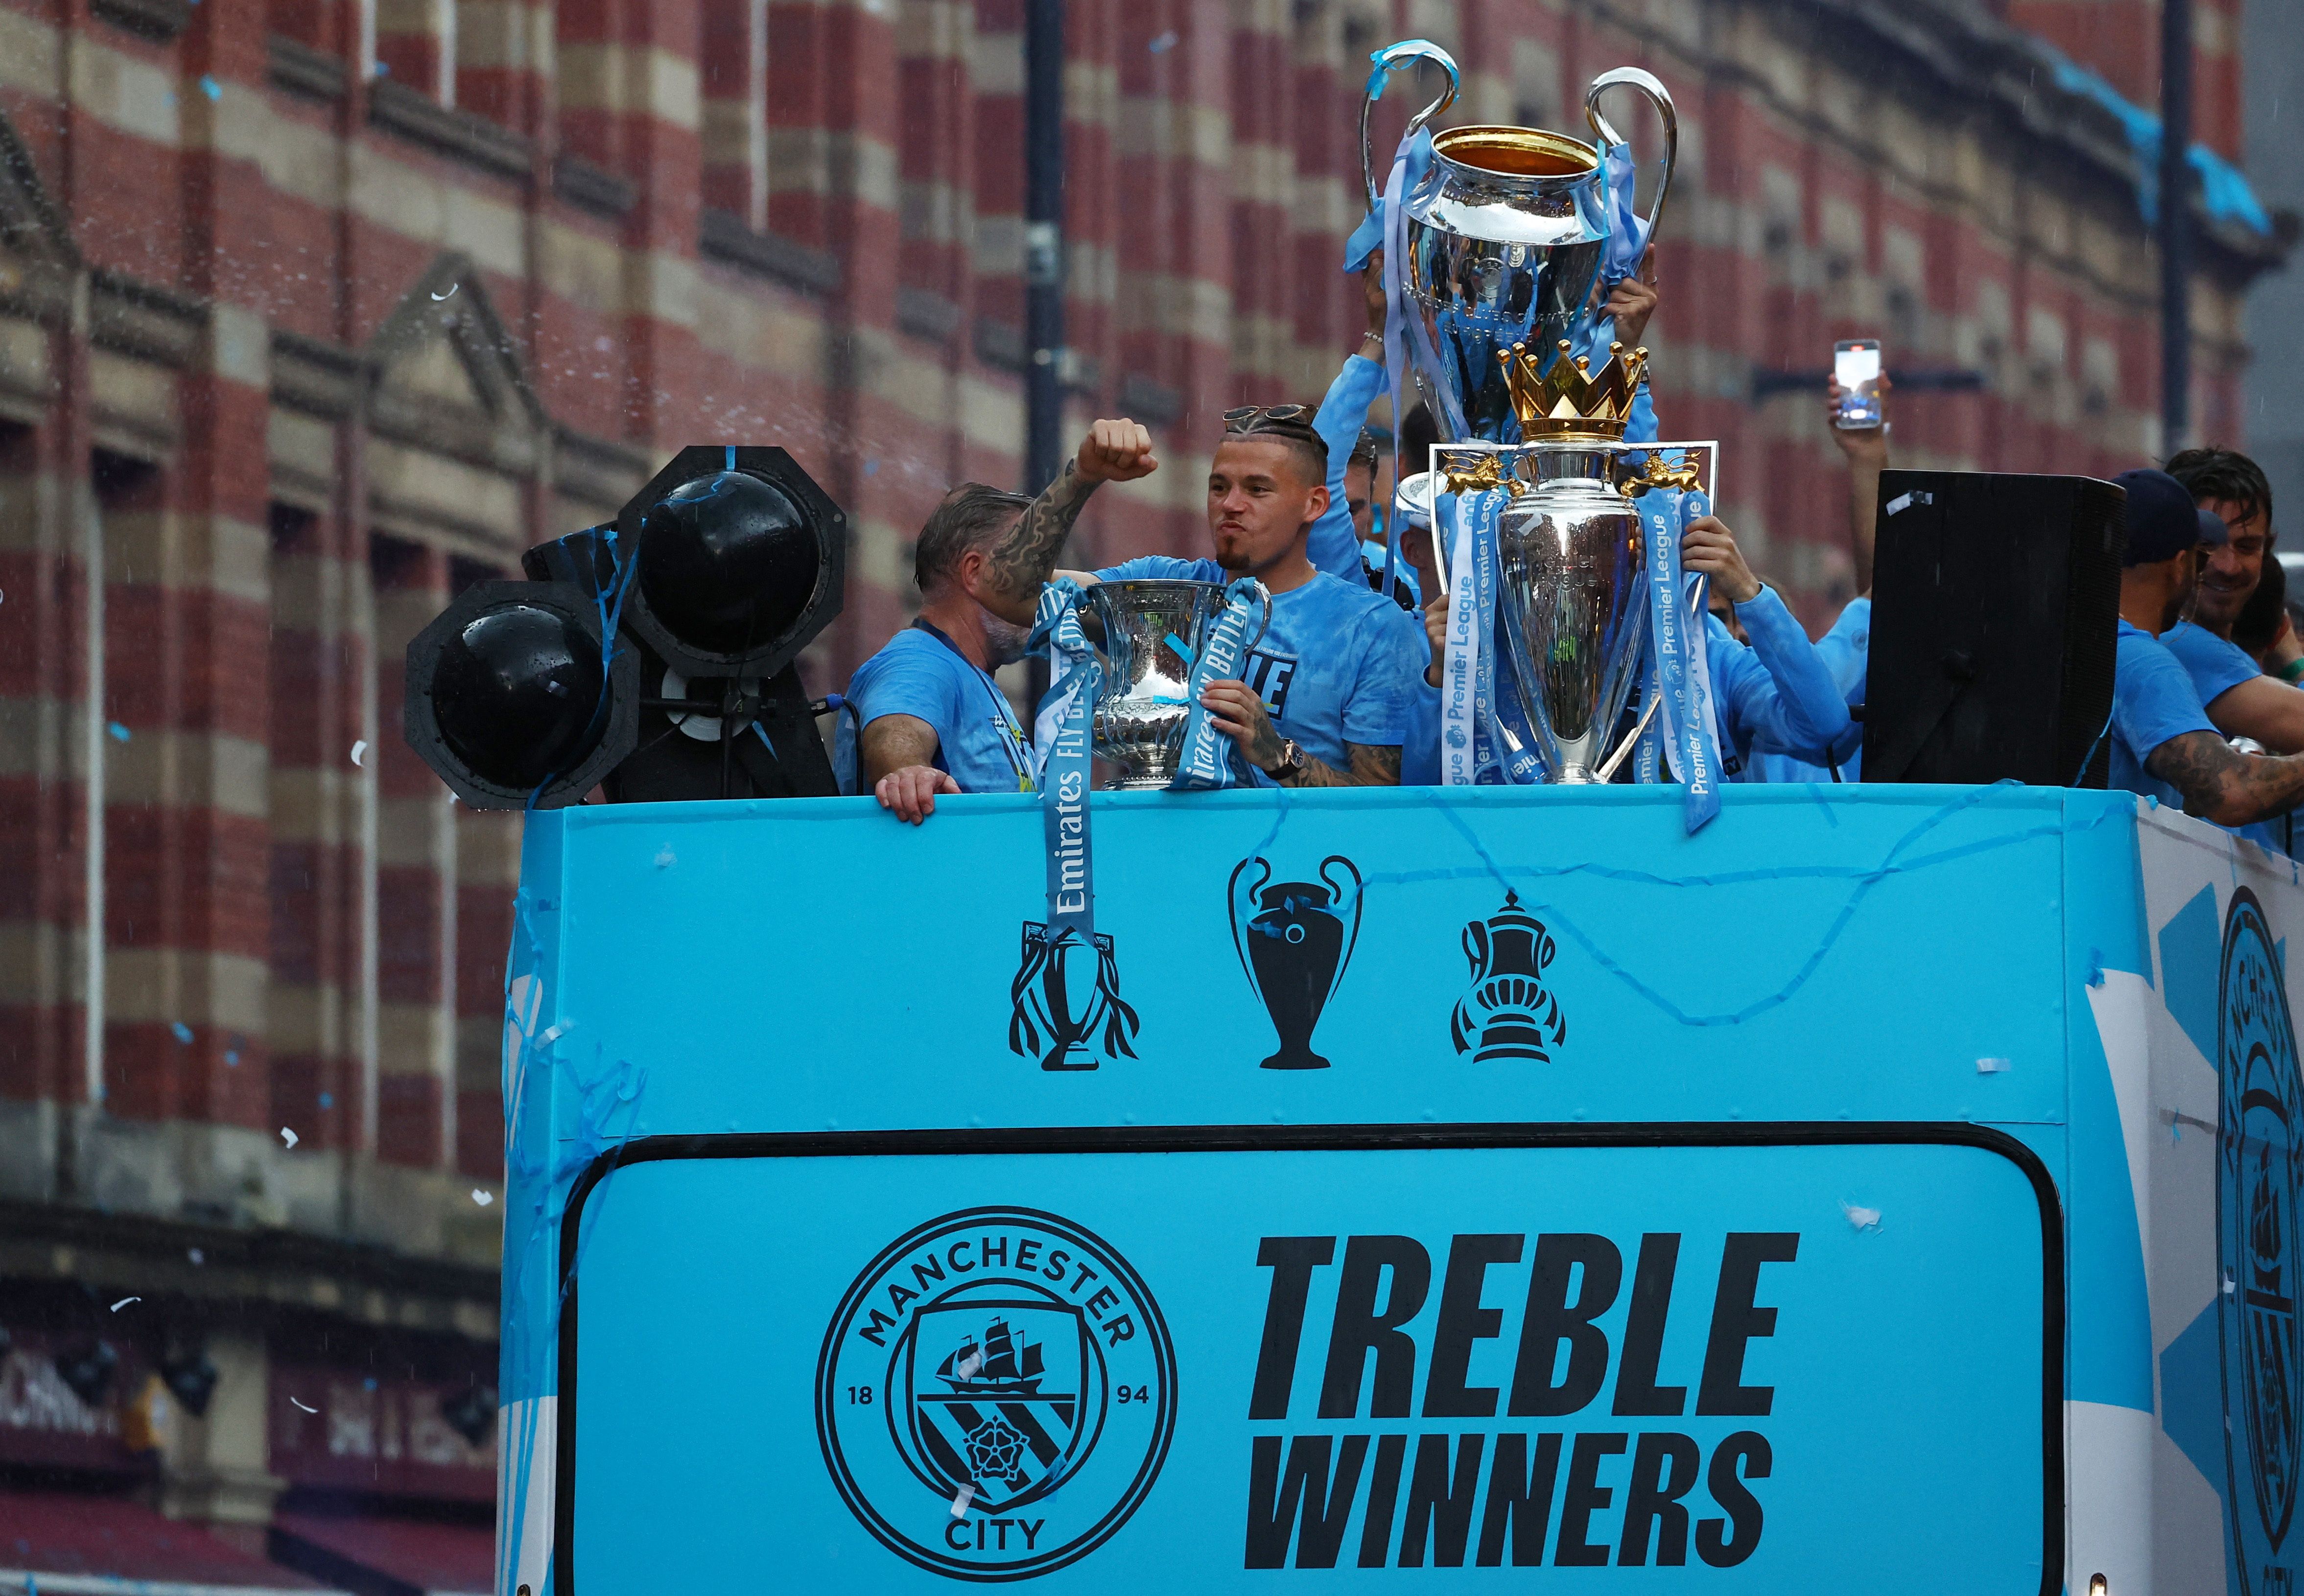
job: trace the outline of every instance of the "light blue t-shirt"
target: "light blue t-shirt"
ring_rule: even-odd
[[[2257,662],[2234,643],[2186,620],[2161,633],[2158,641],[2185,667],[2204,706],[2212,705],[2216,698],[2234,686],[2262,675]]]
[[[1870,598],[1862,596],[1848,603],[1830,630],[1814,644],[1817,653],[1851,708],[1864,703],[1868,688]],[[1835,778],[1830,767],[1778,752],[1755,751],[1741,779],[1751,782],[1831,782]],[[1839,766],[1839,780],[1851,784],[1860,779],[1861,738],[1859,726]]]
[[[1429,661],[1419,628],[1412,636],[1403,620],[1412,620],[1394,601],[1357,582],[1316,572],[1311,580],[1273,598],[1272,624],[1244,662],[1242,680],[1260,695],[1281,735],[1295,739],[1304,751],[1340,771],[1350,768],[1343,745],[1400,746],[1404,741],[1410,690]],[[1214,561],[1146,556],[1096,573],[1101,580],[1187,580],[1222,582],[1233,577]]]
[[[2257,678],[2262,674],[2256,661],[2237,645],[2187,620],[2162,633],[2158,641],[2184,666],[2204,707],[2212,706],[2218,698],[2235,686]],[[2237,828],[2240,833],[2274,852],[2285,852],[2291,829],[2285,817],[2276,817]]]
[[[940,637],[918,624],[897,633],[855,672],[846,692],[849,709],[841,715],[835,739],[834,768],[843,794],[858,792],[858,739],[861,727],[885,715],[915,716],[935,729],[939,743],[935,766],[949,774],[966,793],[1011,793],[1032,789],[1033,761],[1025,733],[1006,696],[989,675]]]
[[[2215,734],[2190,675],[2178,658],[2154,636],[2122,619],[2118,622],[2108,785],[2156,798],[2182,812],[2183,796],[2173,785],[2149,773],[2144,766],[2153,751],[2174,737],[2201,730]]]
[[[1707,656],[1724,756],[1744,764],[1755,752],[1787,754],[1814,764],[1825,757],[1844,758],[1861,738],[1847,712],[1847,699],[1819,652],[1774,589],[1764,585],[1757,597],[1736,607],[1751,644],[1740,643],[1718,617],[1707,615]]]

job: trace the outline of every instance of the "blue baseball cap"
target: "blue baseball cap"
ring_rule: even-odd
[[[2221,545],[2228,541],[2228,530],[2219,517],[2197,507],[2190,492],[2168,473],[2154,469],[2138,469],[2122,472],[2112,480],[2126,492],[2126,547],[2123,567],[2164,562],[2198,544]]]

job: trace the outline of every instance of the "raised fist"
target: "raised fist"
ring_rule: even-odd
[[[1147,477],[1158,468],[1148,429],[1128,419],[1096,420],[1076,453],[1075,474],[1084,482],[1126,481]]]

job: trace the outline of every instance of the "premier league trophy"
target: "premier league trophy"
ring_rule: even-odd
[[[1101,582],[1088,590],[1088,602],[1102,625],[1106,666],[1095,710],[1093,741],[1097,755],[1122,765],[1126,773],[1115,785],[1124,790],[1169,787],[1179,768],[1191,703],[1190,680],[1212,629],[1226,607],[1226,589],[1219,583],[1182,580],[1133,580]],[[1271,600],[1263,597],[1263,622],[1241,649],[1253,649],[1270,624]]]

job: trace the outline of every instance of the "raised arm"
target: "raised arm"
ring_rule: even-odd
[[[1306,555],[1316,569],[1357,582],[1363,581],[1360,546],[1352,521],[1344,483],[1351,453],[1365,423],[1368,409],[1385,384],[1384,347],[1385,302],[1382,283],[1383,250],[1377,250],[1362,273],[1368,327],[1357,352],[1347,358],[1314,417],[1314,429],[1327,447],[1330,508],[1314,525],[1308,539]]]
[[[1682,555],[1686,567],[1709,575],[1716,590],[1736,606],[1764,673],[1749,673],[1730,709],[1753,734],[1753,745],[1766,751],[1784,752],[1812,760],[1845,759],[1856,743],[1844,695],[1817,649],[1775,593],[1759,582],[1744,560],[1730,530],[1715,517],[1705,516],[1689,524]]]
[[[2185,812],[2229,827],[2243,826],[2288,811],[2304,799],[2304,756],[2270,756],[2237,753],[2215,733],[2196,730],[2175,736],[2154,748],[2144,762],[2147,769],[2183,794]]]
[[[1130,420],[1098,420],[1057,478],[1024,510],[1015,525],[993,548],[986,567],[987,581],[978,599],[988,609],[1014,624],[1030,625],[1042,586],[1054,573],[1058,551],[1089,497],[1102,482],[1139,480],[1158,469],[1148,429]]]
[[[1828,431],[1851,467],[1850,531],[1856,588],[1859,596],[1870,593],[1874,573],[1879,480],[1888,463],[1888,423],[1867,429],[1842,429],[1834,424],[1842,392],[1835,378],[1828,384],[1826,414]],[[1884,414],[1888,381],[1885,376],[1879,380]]]

